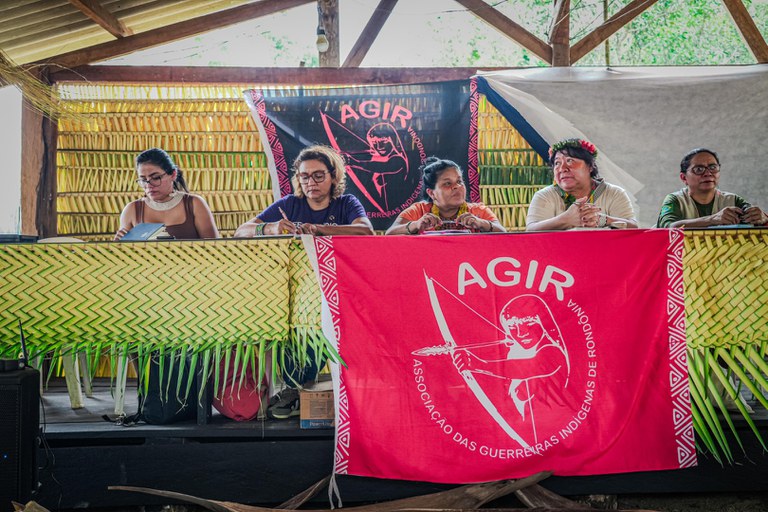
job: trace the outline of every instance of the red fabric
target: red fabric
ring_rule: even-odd
[[[242,364],[238,364],[238,369],[235,368],[235,358],[233,354],[230,361],[226,379],[224,379],[225,371],[225,364],[223,360],[220,364],[220,382],[212,402],[214,408],[226,417],[238,421],[248,421],[257,417],[260,408],[266,397],[268,386],[266,376],[262,377],[261,383],[257,383],[255,374],[251,365],[245,367],[245,374],[242,378]],[[253,363],[258,367],[258,362]]]
[[[339,367],[335,385],[338,396],[335,472],[355,475],[452,483],[468,483],[523,477],[547,469],[561,475],[582,475],[678,468],[696,465],[688,389],[682,275],[682,237],[679,230],[626,230],[529,234],[416,237],[338,237],[314,239],[322,284],[333,322],[340,354],[347,365]]]

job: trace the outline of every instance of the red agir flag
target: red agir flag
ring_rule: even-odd
[[[697,464],[688,390],[682,274],[682,234],[676,230],[628,230],[507,235],[360,237],[317,238],[314,242],[322,288],[331,314],[338,350],[347,366],[339,366],[335,381],[338,402],[335,471],[342,474],[451,483],[467,483],[522,477],[548,469],[560,475],[583,475],[681,468]]]

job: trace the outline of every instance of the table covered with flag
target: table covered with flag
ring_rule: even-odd
[[[522,477],[547,469],[564,476],[682,468],[697,464],[688,387],[682,264],[682,232],[675,230],[620,231],[545,233],[510,236],[499,235],[395,237],[321,237],[310,241],[328,312],[325,332],[334,339],[344,364],[334,368],[337,405],[335,473],[451,483],[463,483]]]

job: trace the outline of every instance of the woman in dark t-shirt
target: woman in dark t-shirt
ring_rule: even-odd
[[[375,234],[362,206],[357,198],[351,195],[343,194],[346,176],[344,160],[337,151],[327,146],[315,145],[303,149],[294,162],[293,186],[294,194],[279,199],[254,218],[241,225],[235,232],[235,237],[251,237],[263,235],[294,234],[333,235],[370,235]]]

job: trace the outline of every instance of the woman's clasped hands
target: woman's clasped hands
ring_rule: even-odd
[[[491,222],[485,219],[483,219],[471,213],[467,212],[457,216],[456,222],[465,227],[482,232],[490,232],[493,230],[493,226]]]
[[[471,213],[467,212],[460,215],[454,220],[444,220],[432,213],[427,212],[417,221],[410,222],[408,226],[408,232],[412,234],[419,233],[442,226],[460,229],[466,228],[476,230],[482,232],[488,232],[492,231],[493,227],[490,221],[478,217]]]
[[[576,201],[566,210],[566,217],[571,227],[579,227],[594,228],[599,227],[600,219],[602,211],[599,207],[592,203],[589,203],[585,201]]]
[[[441,219],[437,216],[428,212],[416,221],[408,223],[407,228],[408,232],[412,234],[419,233],[429,230],[442,225]]]

